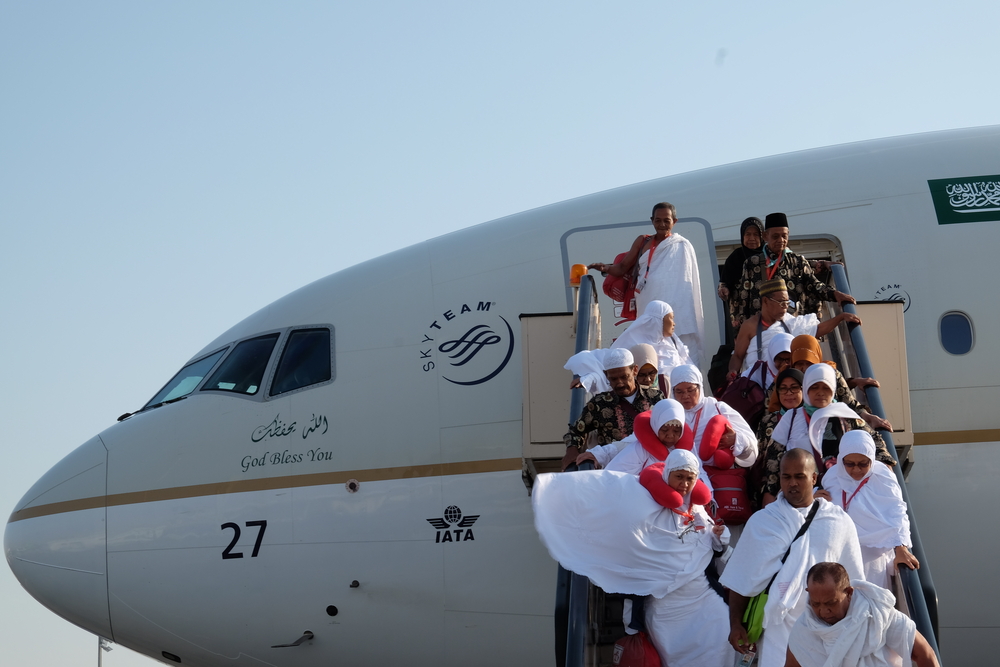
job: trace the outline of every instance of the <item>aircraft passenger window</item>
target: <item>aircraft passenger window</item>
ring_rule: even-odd
[[[240,342],[201,390],[219,390],[251,395],[257,394],[269,359],[279,335],[276,333]]]
[[[974,342],[974,334],[971,320],[965,313],[955,311],[944,314],[940,322],[940,335],[941,343],[947,352],[954,355],[964,355],[972,349]]]
[[[226,350],[224,349],[209,356],[191,363],[181,369],[166,386],[161,389],[144,407],[145,408],[185,396],[191,393],[205,376],[214,366]]]
[[[289,336],[277,368],[270,392],[273,396],[314,384],[331,380],[331,358],[330,329],[323,328],[293,331]]]

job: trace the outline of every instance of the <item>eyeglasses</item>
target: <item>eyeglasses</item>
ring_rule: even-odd
[[[764,297],[780,305],[785,308],[787,308],[791,302],[790,300],[781,300],[775,299],[769,296]]]
[[[790,394],[798,394],[802,392],[801,386],[795,385],[797,386],[781,386],[777,388],[778,393],[787,395]]]
[[[860,462],[851,462],[846,460],[842,462],[846,468],[854,468],[865,469],[869,468],[871,464],[871,460],[867,460]]]

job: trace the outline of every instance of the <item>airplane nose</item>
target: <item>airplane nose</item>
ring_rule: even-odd
[[[19,502],[8,521],[4,536],[4,549],[8,564],[23,587],[36,599],[56,614],[93,633],[113,640],[108,600],[106,544],[106,483],[107,451],[100,437],[94,437],[65,457],[36,482]]]

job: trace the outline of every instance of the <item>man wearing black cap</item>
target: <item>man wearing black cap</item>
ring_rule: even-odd
[[[741,279],[736,297],[738,301],[734,309],[734,316],[739,324],[761,311],[761,298],[758,290],[762,281],[780,278],[785,281],[790,299],[796,303],[798,315],[817,313],[821,301],[854,302],[853,297],[833,289],[817,278],[809,261],[801,255],[794,253],[787,248],[789,234],[787,216],[779,212],[766,215],[763,252],[755,254],[745,260]]]

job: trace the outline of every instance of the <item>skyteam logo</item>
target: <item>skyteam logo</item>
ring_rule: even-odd
[[[476,301],[475,305],[464,303],[459,307],[445,311],[427,327],[419,349],[423,372],[428,372],[436,368],[442,378],[453,384],[469,386],[485,383],[498,375],[510,361],[514,347],[514,336],[511,326],[505,318],[492,310],[496,306],[496,302]]]
[[[911,301],[908,293],[902,288],[900,284],[893,283],[889,283],[881,287],[875,292],[874,299],[881,301],[898,301],[902,300],[904,303],[904,313],[909,309]]]
[[[452,505],[445,509],[443,517],[426,519],[433,527],[437,529],[435,543],[469,541],[475,541],[472,527],[481,515],[473,515],[463,516],[459,507]]]

